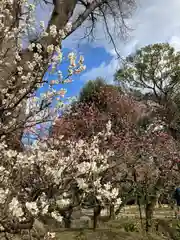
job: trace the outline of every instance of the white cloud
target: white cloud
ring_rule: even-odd
[[[180,51],[180,37],[176,36],[172,36],[169,42],[177,51]]]
[[[177,50],[180,50],[180,1],[178,0],[139,0],[138,8],[131,19],[127,23],[134,31],[129,32],[130,36],[128,41],[124,42],[116,36],[116,45],[121,55],[122,56],[126,56],[136,49],[148,44],[151,44],[159,42],[168,42],[172,44]],[[113,59],[107,66],[104,62],[97,68],[91,70],[83,75],[83,80],[86,76],[89,79],[94,78],[100,75],[103,76],[108,75],[106,77],[113,76],[115,67],[113,66],[117,66],[117,60]],[[114,55],[114,52],[112,44],[109,44],[109,40],[104,37],[103,23],[99,22],[96,28],[96,41],[92,43],[92,46],[98,47],[104,47],[107,52],[111,55]],[[79,38],[79,36],[83,36],[84,27],[77,30],[65,43],[66,47],[70,47],[70,46],[75,48]],[[113,29],[113,21],[110,21],[111,27]]]
[[[180,17],[179,13],[180,7],[180,1],[176,0],[161,0],[155,1],[157,0],[153,0],[149,1],[145,1],[140,5],[141,7],[135,15],[130,22],[135,30],[132,33],[132,38],[138,40],[138,47],[148,44],[159,42],[171,41],[172,37],[180,37]]]
[[[177,50],[180,50],[180,0],[136,0],[139,1],[137,9],[132,18],[127,21],[127,25],[134,30],[129,32],[130,36],[126,42],[123,42],[121,38],[118,35],[118,31],[116,27],[114,34],[116,45],[118,50],[122,57],[126,56],[132,52],[136,49],[148,44],[159,42],[168,42],[172,44]],[[82,77],[83,79],[88,78],[94,78],[100,75],[103,76],[107,76],[107,78],[111,79],[118,64],[118,60],[116,60],[115,52],[112,44],[109,44],[109,38],[104,35],[104,25],[101,20],[96,24],[96,29],[95,33],[96,39],[91,45],[95,47],[102,47],[112,56],[115,58],[107,65],[104,61],[98,68],[95,68],[85,73]],[[87,43],[87,39],[78,40],[83,37],[85,29],[88,23],[86,22],[82,27],[78,29],[63,43],[64,47],[70,48],[72,50],[77,49],[79,44]],[[45,21],[48,22],[49,15],[52,9],[48,9],[43,5],[43,17],[40,13],[37,18],[39,20],[46,15]],[[108,18],[108,22],[111,30],[114,30],[114,24],[112,19]],[[80,11],[83,9],[76,9],[76,13]]]
[[[131,19],[126,22],[128,26],[135,30],[129,31],[130,38],[127,42],[123,42],[118,35],[118,29],[116,28],[114,29],[114,24],[112,19],[108,16],[108,21],[110,29],[114,31],[114,35],[116,40],[116,44],[122,55],[126,55],[133,48],[138,46],[139,47],[151,43],[166,41],[172,41],[179,42],[180,34],[180,1],[178,0],[137,0],[137,9]],[[91,44],[96,47],[99,46],[104,47],[107,51],[111,53],[113,48],[112,44],[109,44],[109,37],[104,35],[104,31],[105,27],[103,21],[99,21],[96,25],[96,29],[95,34],[96,40]],[[84,36],[84,31],[89,22],[86,22],[83,26],[75,31],[68,39],[64,41],[64,47],[72,48],[76,48],[79,43],[87,43],[87,39],[80,41],[78,40]],[[51,5],[42,4],[37,9],[38,13],[36,16],[37,20],[45,20],[46,24],[49,19],[52,9]],[[75,12],[74,17],[76,18],[78,14],[83,10],[79,8]]]
[[[119,67],[120,65],[119,61],[115,58],[113,58],[107,65],[106,62],[101,63],[101,65],[99,67],[91,69],[91,70],[83,74],[81,78],[86,81],[90,80],[94,80],[97,77],[102,77],[107,81],[110,83],[113,79],[113,76],[116,71]]]

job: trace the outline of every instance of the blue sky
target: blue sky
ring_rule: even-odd
[[[101,75],[94,77],[90,78],[85,74],[92,70],[99,67],[102,63],[102,62],[107,65],[108,65],[113,58],[113,57],[104,50],[104,48],[100,47],[94,47],[89,44],[82,44],[82,46],[78,47],[79,48],[75,50],[79,56],[81,53],[85,58],[85,60],[86,70],[82,72],[83,73],[77,75],[73,75],[72,78],[73,82],[71,83],[66,84],[58,85],[58,88],[65,88],[69,91],[67,91],[66,97],[78,96],[79,93],[84,84],[89,80],[93,80],[97,77],[101,76]],[[60,68],[58,69],[62,71],[64,78],[67,74],[68,62],[64,61],[59,67]],[[67,48],[63,48],[63,54],[66,59],[68,55],[68,53],[72,51],[72,49]],[[47,85],[41,89],[37,92],[42,92],[47,89],[48,85]],[[49,75],[48,79],[51,80],[55,79],[54,75]]]
[[[128,38],[124,40],[114,34],[114,39],[118,50],[122,57],[124,57],[133,52],[137,49],[148,44],[151,44],[159,42],[169,42],[178,50],[180,50],[180,0],[137,0],[137,8],[132,16],[126,23],[131,30],[128,33]],[[120,64],[115,54],[113,46],[109,43],[109,39],[104,35],[104,26],[102,22],[97,23],[95,33],[96,41],[90,42],[86,39],[80,40],[84,35],[84,30],[87,24],[85,23],[63,42],[63,51],[65,54],[69,51],[76,51],[83,54],[85,59],[85,63],[87,67],[86,71],[79,75],[74,77],[74,82],[67,85],[68,92],[66,96],[74,96],[78,94],[85,82],[91,79],[94,79],[99,76],[104,77],[108,82],[112,82],[115,71],[119,68]],[[50,10],[43,8],[42,14],[38,15],[38,18],[44,18]],[[112,30],[114,30],[114,24],[112,19],[109,19],[109,25]],[[64,67],[62,65],[60,70],[64,71]]]
[[[112,59],[112,55],[111,57],[102,47],[93,47],[89,44],[84,44],[78,49],[78,53],[81,53],[85,58],[85,60],[86,70],[82,73],[78,75],[74,75],[73,78],[72,76],[73,82],[65,85],[63,86],[68,90],[66,95],[67,97],[76,96],[78,95],[80,90],[83,86],[88,80],[93,80],[96,78],[94,77],[91,79],[91,77],[86,76],[86,72],[87,73],[95,68],[97,68],[102,64],[100,63],[104,62],[107,64],[109,64]],[[64,73],[66,73],[67,69],[67,64],[65,64],[60,66],[60,70]],[[70,50],[71,49],[65,48],[64,47],[63,52],[66,57],[67,55]],[[98,76],[99,75],[95,76],[98,77]]]

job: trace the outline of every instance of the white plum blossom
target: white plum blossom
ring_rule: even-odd
[[[45,29],[45,25],[44,21],[40,21],[40,27],[43,29]]]
[[[70,31],[71,33],[72,27],[72,23],[70,22],[68,22],[65,27],[65,31],[69,33]]]
[[[9,191],[7,190],[9,189],[3,190],[5,189],[0,188],[0,203],[3,204],[4,204],[7,197]]]
[[[53,26],[50,26],[50,35],[54,37],[55,38],[57,34],[57,27],[55,25],[51,25]]]
[[[37,207],[37,203],[35,202],[26,202],[26,206],[28,210],[33,214],[31,215],[37,215],[39,211]]]
[[[19,202],[15,196],[9,204],[9,211],[12,212],[13,216],[17,217],[18,218],[23,216],[24,214],[24,212],[23,212],[21,204]]]
[[[63,207],[69,205],[70,201],[70,200],[66,198],[65,200],[65,198],[63,199],[56,200],[58,201],[55,203],[59,204],[57,205]]]
[[[53,53],[54,49],[54,45],[50,44],[52,45],[50,45],[47,47],[47,51],[49,54]]]
[[[79,189],[87,189],[88,188],[88,184],[84,182],[86,181],[82,178],[78,178],[76,179]]]
[[[55,211],[51,213],[51,216],[59,222],[62,222],[63,217],[57,212]]]

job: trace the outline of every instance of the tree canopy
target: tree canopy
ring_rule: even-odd
[[[176,138],[179,130],[179,122],[180,116],[178,108],[179,104],[180,80],[180,52],[175,50],[174,48],[167,43],[160,43],[156,44],[150,45],[144,47],[140,49],[132,56],[127,57],[124,67],[118,70],[115,75],[114,81],[117,83],[124,83],[127,89],[129,89],[133,92],[139,90],[141,94],[141,99],[148,100],[156,103],[157,110],[157,114],[165,120],[168,126],[175,138]]]
[[[123,68],[118,70],[115,75],[115,82],[124,82],[129,88],[129,86],[143,91],[147,91],[151,92],[156,96],[159,101],[165,98],[170,97],[177,93],[179,88],[180,80],[180,52],[175,51],[175,49],[168,44],[161,43],[159,44],[149,45],[144,47],[139,50],[132,56],[126,57],[126,62]]]

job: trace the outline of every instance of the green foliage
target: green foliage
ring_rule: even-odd
[[[124,226],[124,230],[127,232],[138,232],[138,229],[135,223],[130,223],[132,222],[128,223]]]
[[[87,104],[93,103],[98,101],[98,96],[101,91],[102,93],[102,89],[106,87],[108,87],[113,90],[115,90],[121,93],[122,93],[122,88],[120,86],[116,86],[111,84],[108,84],[104,79],[99,77],[94,80],[92,80],[88,81],[82,89],[79,96],[79,102],[84,103],[89,103]]]
[[[97,94],[100,92],[101,88],[102,87],[106,85],[106,83],[104,79],[102,78],[97,78],[96,80],[92,80],[88,81],[82,89],[79,96],[79,101],[85,103],[90,103],[94,102],[94,98],[96,98]]]
[[[77,106],[80,105],[87,105],[95,107],[98,110],[102,113],[103,112],[108,112],[111,107],[114,106],[112,102],[116,100],[113,99],[117,99],[121,92],[122,95],[122,92],[121,87],[106,83],[106,81],[105,80],[101,78],[97,78],[96,80],[92,81],[93,80],[88,81],[81,91],[79,97],[77,104]]]
[[[156,109],[157,110],[153,109],[153,114],[155,113],[154,117],[160,118],[167,123],[167,130],[173,137],[176,140],[180,139],[180,72],[180,52],[175,50],[174,48],[167,43],[156,43],[158,44],[149,45],[144,47],[140,49],[132,56],[127,57],[126,62],[122,68],[117,71],[114,77],[114,82],[125,86],[125,89],[129,94],[134,96],[138,101],[145,101],[150,100],[149,104],[150,103],[155,103]],[[146,124],[146,120],[143,124],[143,129]]]
[[[176,52],[174,48],[167,43],[157,43],[159,44],[149,45],[144,47],[137,51],[134,56],[130,56],[126,59],[126,63],[123,68],[120,69],[116,72],[114,80],[117,83],[121,82],[125,84],[129,88],[144,90],[151,92],[157,96],[155,97],[159,97],[175,94],[179,93],[180,79],[180,52]]]

